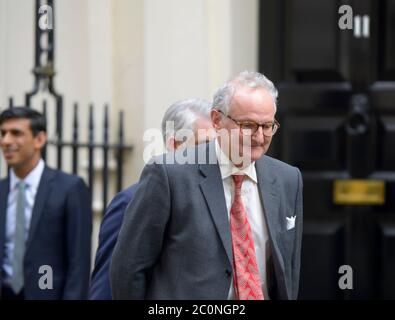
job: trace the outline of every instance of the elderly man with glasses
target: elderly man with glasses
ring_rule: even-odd
[[[211,117],[217,136],[214,141],[195,147],[191,153],[196,154],[195,162],[190,161],[186,164],[166,163],[164,156],[156,158],[144,168],[134,201],[127,208],[124,221],[114,253],[110,272],[113,297],[117,299],[236,299],[241,300],[296,299],[298,294],[303,215],[302,202],[302,178],[299,169],[265,155],[279,126],[275,118],[277,98],[277,91],[272,82],[260,73],[247,71],[241,73],[226,83],[215,92]]]

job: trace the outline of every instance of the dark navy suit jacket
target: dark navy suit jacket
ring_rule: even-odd
[[[89,191],[82,179],[76,176],[65,173],[45,166],[35,199],[26,247],[24,262],[24,294],[26,299],[84,299],[88,297],[90,266],[92,219],[92,211]],[[4,250],[5,244],[6,218],[9,188],[9,178],[0,181],[0,267],[3,267]],[[39,285],[40,278],[49,273],[40,273],[40,267],[48,264],[52,269],[53,288],[43,290]],[[2,284],[2,275],[0,271],[0,287]]]
[[[99,244],[96,255],[94,270],[92,274],[91,281],[89,298],[93,300],[112,300],[109,276],[109,271],[112,254],[120,231],[126,207],[132,199],[138,184],[134,184],[116,195],[107,208],[101,224],[99,235]]]

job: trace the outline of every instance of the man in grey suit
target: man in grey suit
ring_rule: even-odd
[[[271,81],[260,73],[244,71],[225,84],[215,93],[211,115],[213,125],[217,132],[216,140],[187,150],[187,164],[174,163],[170,160],[182,158],[179,150],[174,154],[155,158],[144,168],[135,197],[128,207],[113,256],[110,275],[113,298],[121,299],[296,299],[298,294],[303,211],[302,206],[302,177],[298,169],[265,155],[279,124],[275,119],[277,91]]]

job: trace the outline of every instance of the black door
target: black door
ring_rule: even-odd
[[[270,152],[273,156],[301,168],[304,180],[304,231],[299,299],[349,299],[382,298],[395,299],[395,0],[361,0],[347,1],[325,0],[261,0],[260,5],[260,70],[275,82],[279,90],[278,118],[281,128],[272,145]],[[352,289],[339,289],[339,279],[344,275],[338,272],[342,265],[351,266],[353,273]],[[352,9],[352,29],[341,29],[338,22],[345,12],[339,13],[339,8],[344,5]]]

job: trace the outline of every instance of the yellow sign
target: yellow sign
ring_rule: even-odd
[[[385,182],[381,180],[358,180],[356,179],[352,180],[334,180],[333,199],[335,204],[346,205],[383,205],[385,202]]]

